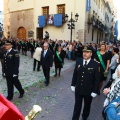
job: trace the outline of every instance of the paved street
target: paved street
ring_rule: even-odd
[[[51,73],[51,81],[50,86],[46,87],[45,88],[41,81],[45,80],[44,79],[42,71],[38,72],[37,71],[35,72],[31,71],[34,69],[32,67],[33,59],[32,59],[28,56],[22,56],[21,54],[20,73],[20,80],[25,88],[26,93],[25,94],[24,98],[20,99],[18,99],[18,93],[16,93],[12,102],[17,105],[20,110],[23,114],[23,115],[27,115],[28,113],[31,109],[34,104],[37,104],[41,106],[42,108],[42,113],[37,116],[35,120],[71,120],[74,106],[74,92],[72,92],[70,88],[73,71],[75,62],[71,61],[65,60],[65,64],[60,77],[56,77],[56,78],[53,77],[54,73],[54,67],[52,68]],[[93,101],[92,106],[91,113],[88,120],[103,120],[102,115],[101,117],[101,112],[103,108],[103,102],[105,98],[103,94],[100,94],[102,95],[96,97]],[[5,79],[1,79],[2,77],[0,76],[0,93],[3,93],[5,96],[6,94],[6,86]]]

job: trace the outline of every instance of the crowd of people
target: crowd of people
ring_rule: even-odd
[[[7,99],[12,101],[13,95],[13,84],[17,88],[20,93],[20,98],[24,96],[24,91],[21,85],[21,84],[18,79],[19,67],[19,52],[23,55],[27,56],[27,52],[30,51],[31,55],[31,59],[32,57],[34,59],[33,64],[33,71],[35,71],[36,69],[36,63],[38,63],[37,65],[37,71],[40,71],[41,66],[45,77],[45,86],[48,86],[50,83],[50,69],[53,65],[53,61],[55,64],[55,73],[54,77],[60,76],[61,70],[63,68],[64,64],[64,58],[67,58],[69,60],[76,60],[75,70],[74,71],[71,86],[71,90],[76,92],[75,93],[75,103],[73,115],[72,120],[79,120],[80,113],[81,111],[82,101],[84,98],[84,108],[82,116],[83,120],[87,120],[88,117],[90,113],[90,109],[92,101],[93,98],[101,94],[101,91],[106,97],[106,98],[104,102],[104,110],[103,112],[105,120],[116,120],[120,119],[120,64],[119,66],[120,60],[119,54],[120,48],[120,44],[119,42],[115,44],[111,43],[106,43],[103,41],[100,42],[100,44],[91,43],[87,43],[83,44],[81,42],[77,41],[70,42],[65,40],[58,40],[44,39],[42,40],[38,38],[37,40],[31,39],[25,40],[27,39],[21,39],[15,38],[17,39],[9,38],[9,39],[3,38],[5,39],[0,39],[0,56],[2,67],[2,73],[3,77],[6,77],[8,90],[8,95]],[[107,78],[109,72],[110,70],[111,75],[110,79],[107,84],[103,88],[103,83]],[[15,62],[14,59],[16,59],[16,64],[10,64],[14,66],[10,67],[8,64]],[[11,69],[13,69],[13,73],[10,74]],[[17,81],[19,82],[9,82],[13,80]],[[11,58],[14,56],[13,61]],[[12,53],[7,53],[8,51]],[[11,83],[12,83],[12,87],[11,88]]]

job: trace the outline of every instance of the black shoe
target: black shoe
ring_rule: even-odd
[[[23,91],[22,95],[21,93],[20,96],[17,98],[22,98],[23,97],[25,92]]]
[[[41,70],[36,70],[39,72]]]
[[[54,77],[57,77],[57,74],[55,74]]]
[[[46,87],[50,85],[46,83],[45,84]]]
[[[11,101],[13,98],[6,97],[7,100]]]
[[[35,71],[35,69],[32,70]]]

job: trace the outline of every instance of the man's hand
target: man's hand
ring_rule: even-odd
[[[18,75],[13,74],[13,77],[16,77]]]
[[[111,88],[105,88],[103,91],[104,94],[107,95],[109,93],[110,89]]]
[[[97,96],[97,94],[92,92],[91,95],[93,98]]]
[[[107,68],[104,73],[107,73],[108,72]]]
[[[75,91],[75,87],[73,86],[71,86],[71,90],[74,92]]]
[[[118,71],[117,74],[118,77],[120,77],[120,71]]]

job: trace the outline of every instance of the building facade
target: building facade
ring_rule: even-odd
[[[37,39],[38,37],[40,38],[44,38],[45,32],[45,31],[49,31],[50,39],[56,40],[54,39],[65,40],[70,40],[71,38],[71,30],[69,29],[68,22],[65,21],[65,17],[66,13],[69,17],[68,18],[69,21],[71,18],[71,12],[73,15],[72,17],[75,21],[75,15],[77,12],[79,16],[77,22],[75,22],[72,31],[72,40],[75,40],[83,42],[90,42],[99,43],[101,39],[102,40],[106,40],[107,41],[111,39],[111,28],[113,24],[112,25],[111,19],[113,18],[112,13],[112,11],[108,1],[104,0],[50,0],[19,0],[15,0],[17,1],[11,0],[4,0],[7,4],[4,10],[5,10],[5,36],[10,34],[10,37],[27,38],[32,38]],[[51,20],[54,22],[49,22],[49,20]]]
[[[10,35],[10,13],[9,4],[9,0],[4,0],[4,35],[5,37],[9,37]]]

